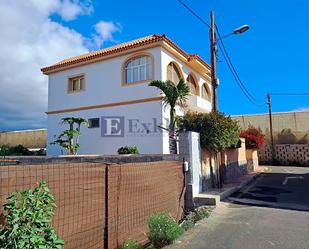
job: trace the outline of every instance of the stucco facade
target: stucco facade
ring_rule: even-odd
[[[161,153],[165,154],[169,153],[168,140],[168,135],[160,129],[158,125],[168,126],[169,110],[162,103],[160,91],[147,85],[153,80],[167,80],[167,67],[172,62],[177,64],[182,78],[187,79],[189,74],[193,75],[197,86],[197,94],[189,97],[186,110],[176,110],[180,114],[187,110],[209,112],[211,108],[211,102],[199,96],[204,83],[210,89],[209,69],[206,64],[202,64],[199,58],[186,54],[163,36],[156,36],[154,41],[150,47],[152,40],[124,51],[118,52],[120,48],[126,48],[136,43],[132,42],[117,46],[117,51],[110,58],[110,53],[87,63],[79,57],[64,62],[59,68],[58,64],[41,70],[49,76],[48,93],[48,136],[47,151],[48,155],[60,155],[60,148],[54,145],[50,145],[65,127],[59,125],[60,120],[65,117],[100,118],[100,127],[94,128],[82,127],[79,154],[116,154],[119,147],[129,145],[138,147],[140,153]],[[129,59],[144,55],[150,56],[152,63],[152,79],[130,84],[124,84],[124,66]],[[84,90],[74,93],[68,92],[68,80],[76,75],[83,75],[85,81]],[[117,118],[117,124],[121,129],[121,134],[109,134],[105,126],[111,124],[113,118]],[[74,60],[79,60],[76,64]]]

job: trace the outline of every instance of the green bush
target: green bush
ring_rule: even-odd
[[[196,222],[203,219],[208,218],[213,209],[212,207],[200,207],[194,211],[189,213],[185,218],[181,225],[181,227],[185,230],[189,230],[187,229],[193,228]]]
[[[212,113],[192,113],[188,112],[188,113],[178,119],[178,126],[181,131],[190,131],[199,132],[200,134],[201,147],[209,151],[214,152],[219,152],[232,147],[236,147],[239,142],[240,127],[238,126],[237,121],[234,121],[230,116],[226,116],[222,113],[210,112]]]
[[[174,219],[170,216],[166,214],[153,214],[149,217],[148,222],[149,234],[149,238],[155,248],[161,248],[172,243],[175,240],[183,233],[183,230]]]
[[[9,156],[27,156],[34,155],[34,153],[30,151],[25,147],[23,145],[11,146],[4,145],[0,147],[0,156],[4,156],[2,157]]]
[[[135,240],[129,240],[125,241],[122,247],[122,249],[139,249],[141,248],[137,243]]]
[[[195,210],[195,222],[197,222],[198,221],[209,217],[211,212],[212,212],[213,208],[211,207],[201,207]]]
[[[118,149],[118,154],[139,154],[138,148],[135,146],[124,146],[126,147],[122,147]]]
[[[194,227],[196,221],[195,220],[195,212],[190,212],[185,218],[181,225],[182,228],[186,231]]]
[[[54,210],[56,207],[54,198],[47,186],[46,182],[41,181],[34,190],[31,189],[23,191],[17,191],[7,198],[7,202],[4,206],[5,224],[0,231],[0,248],[5,249],[41,248],[44,249],[60,249],[64,243],[61,239],[59,239],[53,227],[50,225],[52,216],[54,216]]]

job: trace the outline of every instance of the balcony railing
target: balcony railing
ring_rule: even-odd
[[[195,95],[190,95],[187,100],[187,109],[191,111],[202,112],[210,112],[211,110],[211,102],[200,97]]]

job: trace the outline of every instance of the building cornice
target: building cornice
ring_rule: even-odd
[[[135,52],[159,46],[167,48],[170,52],[176,55],[192,67],[195,68],[195,67],[199,69],[198,71],[204,71],[203,75],[205,76],[210,75],[210,67],[202,58],[197,55],[192,55],[188,54],[172,41],[164,35],[154,35],[149,36],[145,37],[129,42],[124,43],[108,48],[78,56],[63,60],[55,64],[41,69],[42,72],[47,75],[57,72],[80,66],[101,61],[128,54],[129,53]]]

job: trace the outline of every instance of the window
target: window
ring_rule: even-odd
[[[197,85],[194,78],[190,73],[189,76],[187,78],[187,82],[190,89],[190,93],[193,95],[197,95],[197,87],[196,87]]]
[[[169,80],[176,84],[178,84],[179,80],[182,78],[181,75],[181,74],[177,66],[174,62],[171,62],[167,67],[167,80]]]
[[[127,84],[144,81],[148,80],[152,80],[153,76],[153,72],[152,58],[149,56],[140,56],[133,59],[132,59],[127,62],[125,68],[125,83]]]
[[[85,79],[83,75],[82,76],[78,76],[70,78],[69,77],[68,84],[68,93],[72,93],[77,92],[84,90],[85,90]]]
[[[100,126],[100,119],[98,118],[90,118],[92,119],[88,119],[88,124],[89,124],[88,128],[99,128]]]
[[[201,92],[202,98],[206,99],[206,100],[210,101],[211,97],[210,95],[210,91],[206,83],[205,82],[202,86],[202,90]]]

